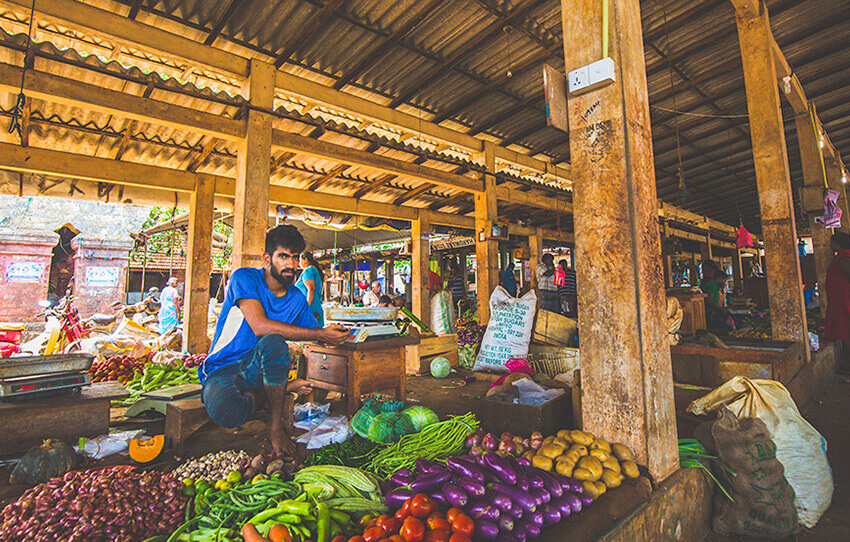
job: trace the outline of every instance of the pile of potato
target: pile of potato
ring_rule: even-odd
[[[633,460],[633,454],[627,446],[618,443],[612,444],[587,432],[576,430],[560,430],[557,435],[544,438],[538,432],[531,436],[532,449],[525,452],[522,456],[530,460],[534,467],[572,477],[582,482],[585,491],[595,499],[609,489],[617,488],[625,478],[636,478],[640,475],[637,464]]]

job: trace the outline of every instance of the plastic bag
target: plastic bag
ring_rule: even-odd
[[[439,336],[454,334],[456,331],[455,325],[456,317],[451,295],[448,291],[440,291],[432,297],[430,303],[431,311],[431,329]]]
[[[489,300],[491,316],[473,370],[503,373],[508,371],[505,365],[510,358],[524,358],[527,354],[532,331],[537,304],[537,298],[533,289],[518,299],[512,297],[503,287],[497,286]]]
[[[564,389],[556,388],[546,389],[528,378],[524,378],[512,383],[519,391],[519,397],[513,401],[516,403],[531,406],[540,406],[565,393]]]
[[[317,449],[332,444],[343,442],[352,437],[353,433],[346,415],[337,417],[328,417],[318,425],[298,438],[297,442],[306,443],[307,449]]]
[[[129,449],[130,441],[145,434],[145,430],[141,429],[137,429],[101,435],[84,441],[82,448],[78,445],[73,447],[78,453],[94,459],[101,459],[119,453],[125,452]]]
[[[293,409],[294,425],[297,429],[309,430],[318,425],[329,416],[330,408],[330,404],[320,404],[311,402],[300,404],[296,404]]]
[[[789,392],[781,383],[770,380],[752,380],[738,375],[690,405],[687,411],[698,415],[713,411],[725,405],[737,418],[758,418],[762,420],[771,434],[776,445],[776,457],[784,465],[785,475],[795,492],[795,504],[800,524],[808,528],[813,527],[831,503],[833,488],[832,472],[826,456],[827,442],[801,415]]]

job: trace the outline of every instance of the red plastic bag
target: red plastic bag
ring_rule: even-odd
[[[564,286],[566,278],[565,272],[561,266],[557,266],[554,273],[553,282],[555,286]]]
[[[753,247],[753,240],[752,235],[742,224],[736,232],[737,237],[736,242],[737,248]]]

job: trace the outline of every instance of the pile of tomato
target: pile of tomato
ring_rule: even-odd
[[[441,512],[437,503],[424,494],[417,494],[404,502],[402,507],[393,515],[382,515],[376,518],[364,517],[362,523],[365,529],[362,535],[350,538],[347,542],[471,542],[475,529],[474,521],[459,509],[451,507],[446,514]]]

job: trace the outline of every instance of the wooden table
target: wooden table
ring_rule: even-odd
[[[412,344],[417,344],[420,339],[406,336],[380,340],[373,340],[361,343],[348,342],[336,347],[312,343],[305,344],[304,351],[306,362],[306,379],[316,388],[346,393],[348,414],[352,416],[359,410],[361,403],[361,395],[379,391],[393,389],[397,400],[405,400],[405,346]]]
[[[677,298],[683,310],[683,320],[679,330],[683,333],[692,334],[699,330],[706,329],[705,300],[707,294],[699,292],[689,293],[680,293],[669,294]]]
[[[3,437],[0,441],[0,455],[21,453],[49,438],[58,439],[75,445],[80,437],[92,437],[109,433],[110,405],[112,400],[125,398],[129,394],[119,382],[110,381],[93,384],[83,388],[81,392],[50,397],[44,397],[8,402],[0,402],[0,433]]]

